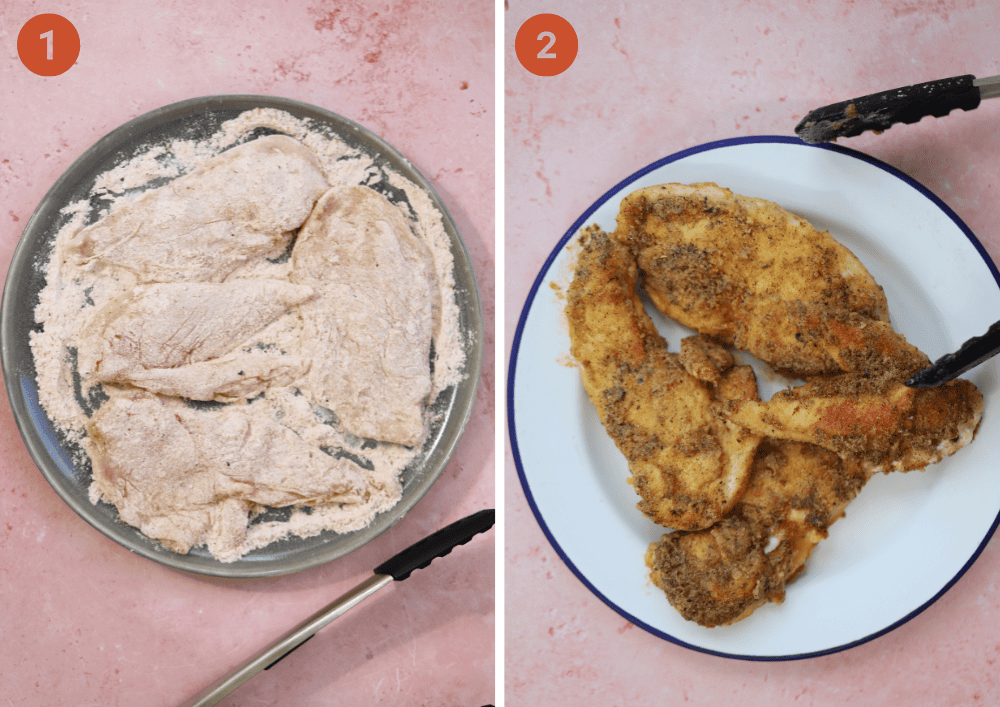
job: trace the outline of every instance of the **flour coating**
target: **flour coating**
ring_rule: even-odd
[[[57,235],[35,317],[42,326],[31,334],[40,402],[65,437],[82,447],[93,470],[91,501],[114,503],[121,519],[178,553],[203,545],[219,560],[227,563],[283,537],[358,530],[400,501],[400,472],[418,455],[432,422],[427,408],[440,392],[462,380],[467,344],[460,331],[450,244],[441,216],[424,190],[304,120],[271,108],[243,112],[209,138],[156,144],[97,178],[89,198],[63,209],[70,218]],[[328,207],[349,197],[363,206],[362,220]],[[269,508],[293,506],[289,520],[252,522]],[[376,192],[382,179],[406,198],[397,205]],[[158,188],[140,188],[166,176],[173,180]],[[110,202],[107,212],[95,214],[91,203]],[[328,273],[332,261],[350,266]],[[278,135],[254,136],[260,127]]]

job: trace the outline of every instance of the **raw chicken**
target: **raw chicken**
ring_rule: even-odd
[[[171,368],[213,359],[229,352],[263,329],[291,308],[308,299],[312,294],[311,288],[278,280],[262,279],[219,283],[155,284],[136,288],[129,299],[114,301],[83,326],[79,346],[82,373],[92,372],[101,382],[128,382],[130,374],[148,369]]]
[[[301,305],[305,335],[324,354],[312,361],[308,380],[313,402],[334,412],[344,430],[363,438],[412,446],[424,436],[423,408],[431,389],[430,350],[437,308],[432,260],[426,245],[415,234],[401,211],[373,189],[362,186],[332,188],[322,197],[299,234],[292,253],[292,281],[313,288],[317,296]]]
[[[256,420],[238,408],[229,407],[216,411],[192,410],[176,402],[140,392],[114,395],[103,404],[90,421],[86,443],[93,465],[94,487],[99,497],[117,506],[121,520],[140,529],[144,534],[183,554],[203,542],[219,560],[229,561],[243,554],[238,550],[247,530],[248,516],[254,505],[284,506],[311,503],[361,503],[367,496],[363,470],[352,461],[327,455],[272,419]]]
[[[312,152],[292,138],[276,135],[253,140],[224,152],[188,174],[160,188],[147,191],[136,200],[112,209],[104,218],[75,234],[68,244],[68,253],[82,264],[101,262],[134,272],[140,282],[197,281],[221,282],[237,267],[254,256],[277,256],[286,248],[292,231],[302,225],[316,201],[329,187],[319,162]]]

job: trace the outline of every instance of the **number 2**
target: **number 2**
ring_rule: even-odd
[[[53,29],[48,31],[40,35],[40,39],[46,39],[46,60],[53,60]]]
[[[548,42],[537,55],[537,58],[542,59],[553,59],[557,58],[556,53],[549,53],[549,51],[554,45],[556,41],[555,35],[549,31],[541,32],[537,37],[538,41],[548,38]]]

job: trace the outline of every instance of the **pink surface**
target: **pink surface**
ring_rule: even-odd
[[[789,135],[809,109],[879,90],[967,73],[983,76],[1000,74],[994,30],[1000,18],[994,2],[765,2],[659,3],[621,2],[599,10],[565,0],[511,4],[505,15],[506,124],[505,261],[505,350],[509,353],[518,317],[533,280],[552,248],[584,210],[623,178],[661,157],[716,139],[767,134]],[[505,695],[507,705],[611,705],[635,707],[682,704],[799,705],[983,705],[1000,703],[1000,590],[1000,550],[995,537],[965,576],[931,608],[890,634],[845,652],[799,662],[753,663],[710,656],[676,646],[635,627],[597,598],[569,571],[546,540],[526,503],[508,445],[505,460],[506,579],[505,596]],[[977,110],[841,141],[903,170],[944,200],[976,234],[994,260],[1000,255],[1000,164],[999,101],[987,101]],[[526,19],[541,12],[560,14],[576,28],[580,50],[574,66],[559,76],[544,79],[527,73],[513,54],[514,34]]]
[[[328,565],[279,579],[227,581],[184,575],[133,555],[88,526],[50,488],[29,457],[6,403],[0,408],[0,704],[6,706],[177,705],[369,575],[377,564],[431,531],[476,510],[495,505],[494,399],[494,12],[490,2],[231,2],[42,3],[10,0],[0,10],[0,266],[5,274],[22,229],[51,184],[90,144],[129,119],[175,101],[208,94],[244,93],[277,95],[309,102],[359,122],[397,148],[428,178],[449,209],[472,254],[484,303],[487,331],[483,375],[472,420],[456,454],[434,487],[401,522],[364,548]],[[494,701],[494,531],[399,583],[394,583],[326,629],[281,664],[241,687],[223,705],[482,705]],[[25,21],[46,11],[64,15],[78,28],[82,48],[77,65],[60,77],[40,78],[19,63],[15,39]]]

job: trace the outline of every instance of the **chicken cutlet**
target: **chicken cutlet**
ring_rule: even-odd
[[[241,409],[228,407],[218,411],[191,410],[178,402],[135,390],[114,392],[89,421],[85,443],[93,464],[94,496],[116,505],[121,519],[176,552],[184,553],[205,541],[217,559],[235,559],[247,529],[249,514],[256,505],[279,506],[322,503],[360,504],[368,498],[363,471],[352,461],[323,453],[277,421],[254,419]]]
[[[865,464],[869,469],[904,470],[923,468],[970,442],[982,412],[982,395],[967,381],[919,392],[905,387],[901,381],[930,363],[927,356],[896,332],[888,321],[885,294],[853,254],[830,236],[772,202],[736,195],[711,183],[689,185],[669,184],[637,190],[623,199],[614,238],[635,248],[645,287],[657,308],[681,322],[756,355],[777,370],[809,380],[807,385],[775,395],[771,401],[737,400],[726,407],[728,419],[759,435],[814,443]]]
[[[230,400],[251,397],[261,392],[270,380],[284,385],[309,368],[300,357],[234,350],[292,308],[310,298],[314,292],[308,287],[271,279],[254,279],[223,283],[164,283],[140,286],[126,296],[115,299],[81,322],[78,338],[80,376],[101,383],[128,384],[164,394],[199,400]]]
[[[282,134],[259,138],[229,149],[193,171],[161,187],[144,192],[139,198],[113,207],[108,215],[73,235],[67,245],[68,255],[82,265],[102,263],[133,272],[140,282],[201,281],[220,282],[252,256],[279,256],[290,240],[292,232],[303,224],[318,199],[329,187],[318,158],[299,142]]]
[[[690,532],[680,531],[667,534],[650,545],[645,558],[653,583],[664,591],[669,601],[684,618],[710,628],[740,621],[768,602],[782,603],[786,585],[799,575],[816,545],[828,535],[829,526],[843,515],[845,507],[857,494],[870,476],[860,466],[842,460],[837,454],[810,444],[766,439],[757,449],[747,489],[730,513],[711,528]]]
[[[627,247],[636,259],[647,293],[661,312],[725,345],[749,351],[784,374],[807,379],[807,384],[760,402],[754,388],[716,398],[727,401],[716,408],[720,418],[761,438],[747,486],[729,512],[711,527],[675,532],[650,545],[646,559],[653,580],[684,617],[707,626],[725,625],[744,618],[768,601],[782,602],[785,586],[802,570],[805,560],[873,473],[923,468],[971,442],[983,410],[983,397],[969,381],[956,381],[936,389],[913,390],[902,384],[910,374],[928,365],[928,358],[890,326],[884,292],[850,251],[802,219],[769,202],[736,195],[713,184],[669,185],[639,190],[623,199],[613,240]],[[683,352],[688,370],[705,380],[717,364],[690,342]]]
[[[778,371],[797,378],[843,370],[836,358],[837,341],[827,325],[853,314],[870,321],[889,321],[885,293],[855,256],[826,232],[816,229],[805,220],[766,200],[737,195],[712,183],[666,184],[636,190],[622,199],[613,238],[635,250],[646,291],[660,312],[729,346],[752,353]]]
[[[323,347],[324,355],[313,361],[308,375],[313,402],[334,412],[345,430],[359,437],[407,445],[416,444],[424,434],[423,405],[431,390],[430,349],[439,307],[431,254],[423,241],[412,230],[402,211],[380,194],[367,186],[338,186],[325,193],[304,225],[292,250],[292,282],[311,287],[317,296],[301,305],[305,336]]]
[[[830,450],[872,472],[907,471],[921,469],[954,453],[972,441],[984,410],[983,395],[970,381],[958,379],[935,388],[915,389],[905,386],[901,380],[879,387],[857,374],[842,374],[836,376],[816,378],[801,386],[777,393],[768,401],[734,401],[727,406],[727,418],[753,432],[775,438],[810,442]]]
[[[733,368],[733,359],[724,349],[706,339],[682,345],[682,354],[668,353],[667,346],[644,309],[636,290],[638,269],[631,251],[594,226],[583,232],[575,274],[568,291],[566,311],[573,355],[578,365],[586,391],[608,433],[628,461],[632,486],[641,498],[638,508],[658,524],[675,529],[707,528],[725,515],[742,493],[759,438],[716,416],[717,395],[742,395],[757,388],[748,367]]]

